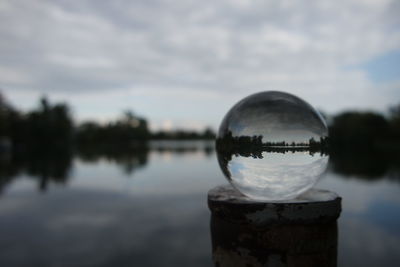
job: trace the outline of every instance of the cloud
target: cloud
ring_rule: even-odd
[[[17,92],[33,91],[53,95],[95,95],[99,92],[121,90],[129,95],[136,91],[148,90],[147,97],[154,96],[153,92],[168,92],[183,88],[191,97],[192,101],[199,101],[199,107],[207,106],[215,116],[222,116],[235,101],[253,92],[264,90],[281,90],[291,92],[328,111],[336,111],[348,107],[382,109],[399,96],[399,90],[379,90],[389,85],[373,83],[365,70],[361,68],[345,68],[349,66],[357,66],[375,57],[400,49],[399,13],[400,5],[394,1],[317,1],[313,2],[293,1],[175,1],[165,0],[143,1],[1,1],[0,16],[3,22],[0,26],[0,87],[18,102]],[[197,99],[199,92],[209,92],[220,100]],[[150,102],[144,110],[156,117],[161,114],[150,110],[154,103]],[[184,120],[177,112],[171,112],[168,117]],[[214,119],[209,115],[206,120],[214,124]],[[179,108],[181,102],[178,96],[175,105]]]
[[[276,155],[272,153],[263,153],[264,158],[260,159],[248,158],[239,156],[232,159],[228,164],[232,177],[230,177],[232,184],[242,192],[247,195],[255,199],[270,200],[281,200],[294,198],[311,188],[318,180],[327,167],[328,157],[317,156],[315,157],[299,152],[294,154]]]

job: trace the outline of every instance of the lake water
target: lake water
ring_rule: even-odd
[[[148,150],[140,152],[118,153],[98,153],[82,152],[75,155],[53,155],[43,158],[12,158],[4,156],[0,161],[0,266],[203,266],[213,266],[211,253],[210,214],[207,205],[207,191],[215,186],[228,183],[220,170],[211,144],[199,142],[152,144]],[[351,160],[330,166],[325,176],[318,182],[317,187],[336,191],[343,199],[341,216],[338,221],[338,266],[395,266],[400,260],[400,181],[397,168],[364,165],[365,169],[354,168]]]

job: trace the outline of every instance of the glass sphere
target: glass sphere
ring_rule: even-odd
[[[303,100],[291,94],[275,91],[267,91],[248,96],[233,106],[223,119],[217,137],[216,145],[219,164],[224,174],[232,185],[240,192],[252,199],[264,201],[293,199],[309,189],[316,183],[327,167],[328,161],[327,147],[328,135],[328,130],[325,122],[321,115],[310,105]]]

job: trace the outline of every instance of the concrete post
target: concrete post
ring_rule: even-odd
[[[341,211],[341,198],[334,193],[328,191],[314,189],[293,200],[267,203],[253,201],[242,195],[230,185],[217,187],[209,191],[208,198],[208,204],[212,213],[211,218],[212,251],[214,264],[219,267],[232,266],[254,267],[259,266],[286,266],[291,267],[336,266],[337,250],[337,220]]]

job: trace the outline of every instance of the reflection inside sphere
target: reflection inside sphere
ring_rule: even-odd
[[[224,174],[235,188],[245,195],[253,199],[264,200],[283,200],[292,199],[311,188],[318,180],[326,168],[328,161],[327,147],[328,135],[326,124],[317,111],[304,101],[297,97],[286,93],[270,91],[252,95],[237,103],[226,115],[218,132],[217,143],[218,160]]]

